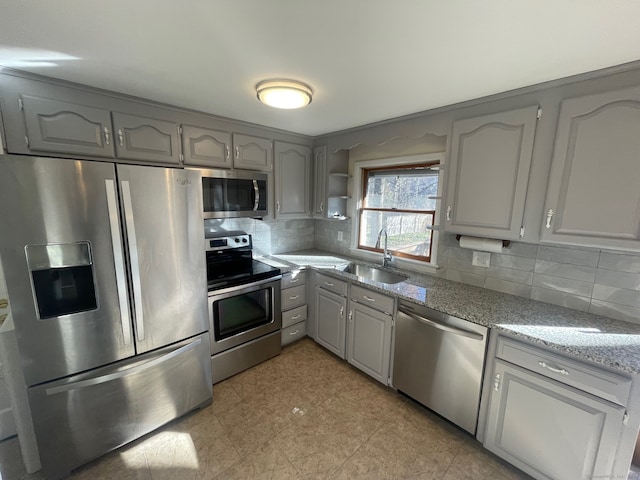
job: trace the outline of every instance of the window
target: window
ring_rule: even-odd
[[[419,164],[370,168],[362,168],[362,195],[358,226],[358,249],[382,252],[384,247],[384,236],[379,233],[385,228],[388,238],[388,249],[394,256],[427,262],[431,262],[433,238],[433,228],[436,211],[436,198],[438,194],[438,161]]]

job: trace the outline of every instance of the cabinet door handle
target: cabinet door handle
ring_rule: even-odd
[[[230,158],[230,148],[228,145],[225,147],[226,155],[226,160],[229,160]]]
[[[237,145],[235,148],[235,156],[236,160],[239,159],[239,148]]]
[[[124,147],[124,134],[122,129],[118,129],[118,135],[119,143],[120,147]]]
[[[292,315],[291,320],[295,320],[301,317],[301,314],[298,314],[293,316]]]
[[[298,299],[300,296],[301,295],[296,295],[294,296],[290,296],[289,299],[292,300]]]
[[[563,368],[554,367],[550,365],[543,361],[539,361],[538,363],[540,367],[545,368],[550,371],[556,373],[566,376],[568,376],[570,372]]]
[[[293,336],[298,334],[301,331],[298,329],[294,331],[289,333],[289,336]]]
[[[551,226],[551,222],[554,214],[554,210],[553,209],[549,209],[546,215],[546,222],[545,226],[548,230]]]
[[[105,143],[106,145],[110,145],[110,133],[109,129],[105,126],[103,128],[103,132]]]
[[[323,200],[320,204],[320,212],[323,213],[324,209],[324,204]]]
[[[340,317],[344,317],[344,308],[342,305],[340,308]]]
[[[330,286],[328,287],[333,287],[334,285],[335,284],[325,281],[325,283],[324,281],[325,285]]]
[[[446,210],[446,220],[449,221],[451,220],[451,216],[452,210],[453,210],[451,205],[449,205]]]
[[[280,203],[278,200],[276,203],[276,209],[279,213],[280,209]]]
[[[363,295],[363,298],[368,301],[373,302],[375,302],[375,299],[366,295]]]
[[[348,317],[348,320],[351,324],[353,317],[353,310],[350,310]]]

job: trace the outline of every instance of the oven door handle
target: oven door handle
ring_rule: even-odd
[[[255,198],[253,211],[257,211],[259,206],[260,194],[257,180],[253,179],[253,186],[255,194]]]
[[[237,285],[230,287],[222,289],[209,291],[207,296],[212,297],[224,295],[231,292],[236,293],[240,293],[252,291],[261,286],[267,284],[271,283],[275,281],[279,281],[282,279],[282,275],[279,275],[265,279],[244,284]]]

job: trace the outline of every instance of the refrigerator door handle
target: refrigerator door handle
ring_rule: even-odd
[[[121,236],[116,198],[115,183],[113,179],[105,179],[105,184],[110,228],[117,288],[124,345],[127,346],[131,344],[131,322],[129,314],[129,305],[127,295],[126,276],[125,272],[123,251],[121,241]]]
[[[202,342],[201,338],[198,339],[167,354],[162,355],[149,361],[139,365],[112,373],[101,376],[46,389],[46,394],[49,396],[73,390],[77,390],[97,385],[103,383],[119,379],[154,367],[182,354],[194,348]]]
[[[140,273],[137,241],[129,181],[124,180],[121,183],[123,198],[127,238],[129,249],[134,301],[134,313],[136,328],[136,336],[138,341],[144,340],[145,336],[142,299],[141,278]]]

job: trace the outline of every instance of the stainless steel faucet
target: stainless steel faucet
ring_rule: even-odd
[[[384,233],[384,245],[382,261],[382,266],[385,267],[391,262],[392,258],[392,254],[388,250],[387,245],[388,239],[388,235],[385,227],[379,231],[376,241],[375,248],[380,248],[380,243],[382,234]]]

